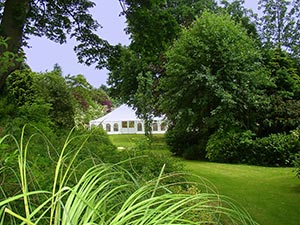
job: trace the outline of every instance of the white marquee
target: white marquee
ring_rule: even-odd
[[[89,123],[89,127],[97,126],[101,124],[104,130],[106,130],[108,134],[144,134],[145,130],[144,121],[136,116],[135,111],[131,108],[124,104],[99,119],[91,120]],[[151,126],[153,134],[158,133],[165,133],[167,127],[165,120],[161,117],[153,117],[153,121]]]

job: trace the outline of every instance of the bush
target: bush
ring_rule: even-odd
[[[191,145],[193,146],[189,146],[185,148],[183,153],[182,155],[184,159],[190,160],[194,160],[199,158],[199,145]]]
[[[208,142],[206,150],[207,152],[207,158],[212,161],[218,162],[235,163],[244,163],[253,165],[268,166],[291,166],[295,155],[299,150],[300,145],[297,133],[296,131],[289,134],[272,134],[266,137],[254,139],[255,135],[250,131],[240,131],[232,130],[225,132],[220,130],[211,136]]]
[[[219,162],[236,163],[247,163],[251,162],[253,146],[254,146],[253,139],[255,135],[250,131],[241,131],[231,130],[227,132],[221,129],[214,134],[210,137],[206,147],[206,157],[211,161]]]
[[[204,159],[205,157],[205,153],[206,139],[203,135],[200,139],[199,134],[196,132],[187,132],[186,130],[182,130],[177,128],[169,128],[166,134],[166,142],[169,146],[170,147],[170,151],[176,156],[181,156],[187,159]]]
[[[295,172],[297,177],[300,179],[300,153],[299,153],[295,155],[295,160],[294,158],[293,164],[295,168]]]
[[[300,145],[298,137],[293,132],[290,134],[272,134],[267,137],[262,138],[255,140],[255,148],[254,150],[256,155],[255,156],[256,161],[253,164],[265,166],[291,166],[295,155],[299,150]]]
[[[51,191],[52,185],[52,180],[48,178],[54,177],[56,163],[59,159],[59,155],[63,150],[66,156],[62,159],[64,163],[61,165],[66,165],[72,161],[74,156],[76,156],[73,165],[77,165],[70,169],[75,172],[70,176],[69,181],[70,184],[76,184],[78,177],[85,173],[91,166],[104,161],[113,161],[111,160],[117,152],[115,147],[110,141],[107,134],[100,128],[94,129],[89,131],[82,129],[74,130],[70,133],[63,131],[57,134],[49,133],[45,135],[32,126],[27,125],[23,131],[19,139],[23,139],[22,146],[16,146],[15,140],[12,138],[6,138],[0,145],[0,174],[2,177],[0,199],[5,198],[5,195],[12,196],[20,191],[19,184],[14,182],[19,179],[15,179],[16,171],[19,171],[17,158],[18,152],[17,148],[28,149],[27,163],[30,168],[30,178],[34,176],[35,180],[29,180],[29,184],[30,188],[37,186],[45,190]],[[81,149],[78,154],[76,153],[78,149]],[[17,131],[17,135],[19,135],[19,131]],[[64,142],[68,139],[68,143]],[[64,166],[64,170],[68,168]]]
[[[75,135],[77,136],[77,140],[74,142],[78,146],[82,144],[86,138],[88,138],[84,144],[82,148],[82,150],[80,154],[82,158],[87,158],[87,155],[94,160],[103,162],[112,162],[118,153],[117,150],[116,146],[113,145],[110,140],[107,134],[102,128],[102,126],[98,126],[91,129],[92,130],[87,130],[83,128],[76,130]]]

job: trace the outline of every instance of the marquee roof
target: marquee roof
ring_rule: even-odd
[[[126,121],[141,120],[136,115],[136,111],[124,104],[123,104],[111,112],[100,118],[91,121],[89,122],[94,124],[97,123],[109,122],[118,121]],[[154,120],[161,120],[164,118],[158,117],[154,117]]]

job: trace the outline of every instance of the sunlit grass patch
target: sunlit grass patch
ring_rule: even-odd
[[[153,137],[150,138],[142,134],[122,134],[120,135],[110,135],[109,137],[113,144],[122,149],[122,150],[126,149],[145,150],[158,150],[162,151],[163,150],[167,150],[168,148],[165,142],[165,138],[163,134],[156,134],[151,136]]]
[[[285,224],[299,224],[300,206],[300,182],[296,177],[293,168],[277,168],[241,165],[216,163],[182,160],[182,165],[192,173],[210,180],[217,188],[219,194],[228,196],[235,200],[245,208],[259,223],[264,224],[280,225]],[[127,135],[121,136],[119,135],[114,136],[114,140],[122,142],[129,136]],[[164,152],[166,148],[162,148],[162,152]],[[161,141],[165,141],[162,137]]]
[[[242,165],[225,164],[194,161],[183,161],[189,171],[193,173],[206,178],[213,182],[218,189],[220,194],[229,196],[238,202],[261,224],[270,224],[274,225],[291,224],[299,224],[300,206],[300,183],[293,172],[293,168],[277,168]]]

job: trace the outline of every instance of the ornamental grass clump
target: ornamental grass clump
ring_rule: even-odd
[[[181,182],[175,183],[163,182],[173,176],[182,175],[176,173],[164,174],[164,165],[157,178],[145,182],[135,178],[134,174],[122,167],[122,162],[114,164],[104,163],[99,163],[92,165],[79,178],[75,174],[81,164],[75,165],[76,159],[84,144],[70,154],[67,147],[73,139],[68,137],[59,154],[55,167],[52,179],[53,186],[48,190],[40,190],[38,185],[31,185],[34,179],[30,174],[29,162],[27,162],[27,157],[30,152],[29,143],[34,136],[30,137],[27,143],[23,142],[24,128],[19,142],[16,142],[18,149],[18,169],[15,173],[20,187],[20,192],[10,196],[5,194],[6,189],[0,188],[5,198],[0,200],[0,225],[7,224],[20,224],[35,225],[39,224],[58,225],[89,225],[104,224],[117,225],[134,224],[138,225],[147,224],[256,224],[244,210],[234,204],[230,199],[212,192],[206,184],[204,189],[195,182]],[[5,136],[0,141],[1,147],[9,136]],[[74,182],[68,182],[75,177],[79,179]],[[1,177],[5,169],[1,168]]]

